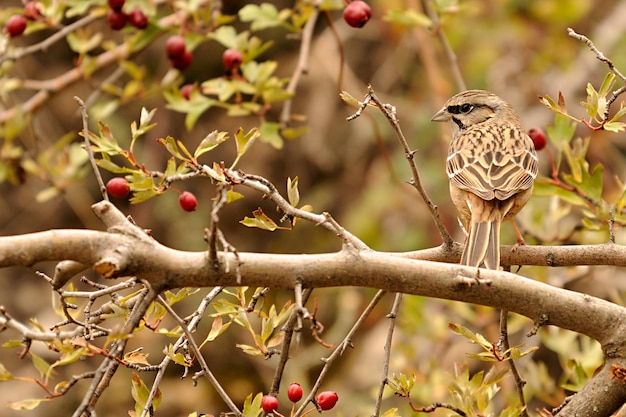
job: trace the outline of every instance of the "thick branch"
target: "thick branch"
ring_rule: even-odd
[[[231,254],[219,253],[220,267],[218,271],[209,264],[207,252],[187,252],[170,249],[153,240],[139,238],[130,234],[77,230],[54,230],[44,232],[0,238],[0,267],[19,265],[29,266],[42,261],[72,260],[89,265],[98,265],[113,252],[119,259],[119,271],[113,265],[109,277],[136,276],[162,288],[222,286],[236,286],[235,268],[226,266],[240,262],[241,285],[280,288],[294,288],[298,282],[308,288],[347,286],[371,287],[396,292],[468,302],[506,309],[536,320],[547,318],[547,323],[588,335],[606,345],[615,337],[621,338],[625,310],[617,305],[582,294],[561,289],[510,273],[475,269],[452,264],[416,259],[420,254],[428,254],[422,258],[454,260],[440,248],[406,254],[389,254],[372,251],[342,251],[335,253],[307,255],[287,255],[252,253],[238,253],[238,260]],[[559,247],[523,247],[508,256],[509,262],[517,256],[529,259],[529,253],[534,253],[538,258],[535,263],[542,263],[547,258],[555,259],[557,264],[566,265],[568,258],[593,260],[604,256],[614,260],[616,265],[626,265],[626,247],[618,245],[591,245]]]

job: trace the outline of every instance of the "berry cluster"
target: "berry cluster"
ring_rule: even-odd
[[[115,198],[126,198],[130,192],[130,184],[124,177],[114,177],[107,182],[106,187],[107,194]],[[198,203],[196,196],[193,193],[185,191],[180,194],[178,201],[182,210],[189,212],[195,211],[197,207]]]
[[[144,29],[148,26],[149,22],[147,17],[141,9],[137,7],[135,8],[128,14],[123,11],[125,0],[108,0],[107,2],[109,9],[106,17],[109,27],[114,30],[122,30],[128,22],[137,29]]]
[[[173,35],[166,42],[166,54],[172,67],[181,71],[183,71],[190,66],[193,58],[191,51],[188,50],[186,46],[185,39],[179,35]]]
[[[32,21],[41,19],[41,12],[35,2],[30,1],[25,4],[23,14],[19,14],[13,15],[9,18],[6,24],[5,29],[6,33],[11,37],[15,37],[19,36],[23,34],[27,26],[29,20]]]
[[[346,23],[352,27],[359,28],[363,27],[369,20],[372,15],[372,10],[368,4],[360,0],[355,0],[348,4],[343,13],[343,17]]]
[[[304,416],[316,410],[325,411],[332,409],[336,404],[338,400],[338,394],[334,391],[324,391],[319,393],[313,402],[317,406],[301,414]],[[282,416],[278,411],[279,403],[277,398],[272,395],[266,395],[262,397],[261,408],[267,413],[271,413]],[[303,393],[302,386],[298,383],[295,382],[290,384],[287,390],[287,395],[290,401],[294,404],[301,400]],[[292,406],[292,415],[294,409]]]

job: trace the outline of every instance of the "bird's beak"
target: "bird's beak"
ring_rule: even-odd
[[[436,113],[431,119],[431,121],[439,122],[443,122],[451,120],[451,116],[446,107],[444,107]]]

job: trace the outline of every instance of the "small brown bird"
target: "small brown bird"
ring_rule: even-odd
[[[450,183],[451,197],[460,214],[468,235],[460,264],[498,270],[500,262],[500,228],[502,221],[512,219],[523,207],[530,197],[538,169],[538,158],[532,141],[522,128],[519,118],[511,105],[496,95],[482,90],[468,90],[451,97],[440,110],[432,117],[432,121],[450,121],[453,129],[452,139],[449,147],[446,168]]]

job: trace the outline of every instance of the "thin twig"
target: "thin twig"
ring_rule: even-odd
[[[438,208],[431,200],[421,182],[418,170],[414,160],[415,151],[411,150],[399,124],[397,117],[396,110],[392,105],[382,103],[376,95],[371,85],[368,85],[368,93],[357,112],[347,118],[347,120],[352,120],[360,115],[364,108],[371,102],[383,113],[394,130],[399,141],[404,151],[412,172],[413,178],[409,183],[415,188],[422,199],[425,203],[430,213],[442,239],[445,247],[451,247],[454,241],[439,216]]]
[[[80,405],[75,410],[72,417],[81,417],[87,413],[92,414],[94,407],[104,391],[108,386],[112,377],[116,373],[119,363],[116,359],[121,357],[129,337],[122,337],[114,342],[110,350],[110,355],[106,357],[96,371],[92,382]],[[130,335],[139,324],[148,308],[161,290],[148,286],[148,290],[144,292],[141,300],[135,304],[130,314],[128,319],[120,331],[121,336]]]
[[[294,333],[294,332],[299,331],[298,320],[302,313],[297,304],[283,327],[284,337],[280,351],[279,361],[274,371],[274,375],[269,393],[276,395],[279,391],[280,385],[285,368],[290,356],[290,348]],[[312,289],[305,289],[300,294],[300,306],[305,305],[313,291]]]
[[[331,366],[338,357],[342,355],[346,347],[350,345],[354,335],[365,321],[374,308],[387,292],[385,291],[379,290],[344,338],[341,343],[339,343],[329,357],[324,360],[324,365],[317,378],[310,392],[296,412],[294,413],[292,417],[300,417],[308,405],[314,398]]]
[[[301,42],[300,51],[297,64],[286,89],[287,93],[294,95],[302,75],[307,73],[308,69],[308,61],[310,52],[310,48],[313,36],[314,29],[319,16],[319,8],[321,1],[319,0],[314,2],[312,11],[303,29],[301,36],[302,41]],[[287,126],[291,118],[291,109],[293,100],[290,98],[284,102],[280,117],[280,122],[281,126]]]
[[[520,416],[524,417],[528,417],[527,407],[523,390],[523,388],[526,383],[521,376],[513,359],[509,359],[507,362],[514,378],[519,400],[523,410],[520,412]],[[501,352],[505,352],[510,349],[510,346],[508,332],[508,311],[504,310],[500,310],[500,334],[499,343],[501,347]]]
[[[219,212],[226,203],[227,201],[227,194],[226,190],[223,186],[219,185],[217,187],[217,197],[214,199],[210,217],[210,224],[207,238],[208,242],[208,250],[209,262],[215,269],[219,268],[219,263],[217,255],[217,248],[219,216]]]
[[[387,385],[389,370],[389,366],[391,355],[391,348],[396,319],[402,298],[402,293],[396,293],[393,305],[390,312],[387,317],[389,321],[384,349],[385,354],[383,364],[383,368],[381,380],[376,400],[375,407],[372,417],[379,417],[382,405],[383,395],[385,386]]]
[[[236,171],[228,169],[224,169],[224,173],[232,184],[239,184],[247,186],[264,194],[282,210],[285,215],[298,218],[304,219],[319,225],[331,231],[341,238],[347,244],[358,250],[369,250],[368,246],[354,235],[349,232],[335,221],[330,214],[326,213],[318,214],[297,208],[293,206],[279,193],[274,185],[269,181],[261,176],[246,174],[240,171]]]
[[[434,30],[442,46],[449,63],[451,72],[457,86],[460,91],[465,91],[467,88],[458,64],[458,60],[454,51],[450,45],[441,25],[438,14],[431,6],[429,1],[422,0],[422,8],[427,14],[433,24]]]
[[[203,317],[206,310],[213,301],[222,291],[224,287],[215,287],[206,295],[196,309],[191,319],[185,327],[191,332],[195,330]],[[152,387],[143,410],[141,417],[146,417],[154,400],[156,397],[160,384],[171,361],[171,357],[166,355],[158,366],[158,370],[152,385]],[[185,344],[186,336],[184,335],[177,339],[172,348],[175,351]]]
[[[102,177],[95,159],[89,138],[88,119],[87,109],[85,103],[79,97],[75,96],[74,98],[78,103],[80,107],[82,117],[83,127],[83,133],[86,151],[87,151],[89,158],[101,192],[104,200],[108,200],[108,195],[106,191],[106,187],[103,181]]]
[[[241,416],[242,413],[210,370],[206,361],[194,339],[193,335],[184,321],[172,308],[160,294],[157,299],[159,302],[174,319],[179,325],[184,333],[186,338],[186,342],[190,345],[191,349],[196,356],[201,367],[204,375],[214,387],[222,399],[230,409],[236,416]]]
[[[609,70],[622,80],[622,82],[626,83],[626,76],[619,71],[611,60],[604,55],[594,44],[591,40],[584,35],[575,32],[572,28],[568,28],[567,31],[569,36],[585,43],[591,50],[595,54],[597,59],[603,62],[608,66]],[[609,112],[611,104],[622,94],[626,91],[626,86],[623,86],[617,90],[615,90],[607,100],[605,112],[603,116],[605,121],[609,119]]]

